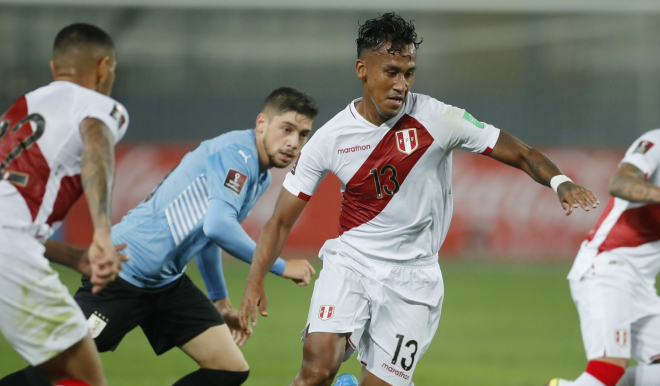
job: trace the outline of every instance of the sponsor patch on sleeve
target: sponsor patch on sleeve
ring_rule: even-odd
[[[301,153],[299,153],[298,156],[295,161],[291,170],[291,174],[294,175],[295,175],[297,166],[300,158],[301,157]]]
[[[123,108],[117,104],[115,104],[110,114],[110,116],[118,122],[118,127],[121,128],[126,122],[126,116],[125,112]]]
[[[654,146],[654,143],[644,140],[639,143],[639,144],[635,150],[634,150],[633,154],[644,154]]]
[[[486,126],[481,122],[475,118],[469,113],[466,111],[465,111],[463,116],[463,120],[464,119],[476,126],[477,128],[482,129]]]
[[[248,178],[246,175],[240,172],[233,169],[229,169],[223,185],[239,196]]]

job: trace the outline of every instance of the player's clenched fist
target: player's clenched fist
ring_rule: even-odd
[[[93,239],[88,251],[88,257],[91,268],[91,275],[90,280],[93,285],[92,293],[97,293],[110,283],[115,280],[122,268],[122,261],[127,261],[128,257],[117,252],[124,249],[126,245],[117,246],[113,245],[110,235],[110,229],[106,228],[102,228],[95,231]]]
[[[266,309],[268,303],[267,298],[263,284],[263,280],[254,279],[250,277],[248,277],[245,294],[241,304],[239,316],[239,322],[241,326],[248,334],[252,333],[252,327],[257,326],[257,309],[262,316],[267,317],[268,313]],[[249,318],[253,321],[250,327]]]
[[[564,209],[567,216],[571,214],[574,208],[582,207],[585,211],[589,211],[592,208],[596,208],[600,203],[596,196],[589,190],[570,181],[568,181],[560,184],[557,188],[557,193],[561,204]]]

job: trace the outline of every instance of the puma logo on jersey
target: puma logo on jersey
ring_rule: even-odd
[[[240,150],[238,151],[241,156],[245,159],[245,163],[249,162],[248,161],[248,157],[249,158],[253,155],[246,155],[244,151],[242,150]]]
[[[361,151],[372,149],[370,145],[365,145],[363,146],[361,145],[351,147],[342,149],[338,149],[338,154],[344,154]]]

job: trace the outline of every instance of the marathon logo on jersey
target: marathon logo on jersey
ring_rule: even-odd
[[[335,305],[322,305],[320,308],[319,314],[319,318],[324,321],[326,321],[332,318],[334,314]]]
[[[106,326],[109,321],[109,319],[96,311],[88,318],[88,325],[92,338],[98,337]]]
[[[382,368],[398,377],[408,380],[409,379],[409,375],[408,375],[403,371],[397,369],[384,362],[383,361]]]
[[[115,104],[110,114],[111,117],[117,121],[119,125],[118,125],[120,129],[126,122],[126,113],[122,106]]]
[[[224,186],[228,188],[239,196],[248,178],[246,175],[240,172],[230,168],[225,179]]]
[[[403,153],[409,155],[415,151],[418,147],[418,141],[417,132],[416,128],[407,128],[409,129],[400,130],[395,133],[395,137],[397,142],[397,149]]]
[[[359,145],[355,146],[341,149],[338,149],[337,153],[340,154],[344,154],[362,151],[371,149],[371,145]]]
[[[633,153],[634,154],[646,154],[654,145],[653,143],[649,141],[644,140],[640,142],[638,146]]]
[[[628,331],[624,329],[619,329],[615,331],[615,342],[621,346],[626,346],[628,342]]]

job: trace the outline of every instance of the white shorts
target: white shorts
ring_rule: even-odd
[[[416,365],[431,343],[437,329],[444,297],[444,286],[437,256],[409,263],[399,264],[379,261],[363,257],[345,243],[335,239],[327,241],[319,254],[323,261],[323,267],[315,284],[306,327],[302,334],[304,340],[306,333],[322,332],[333,333],[350,333],[349,342],[352,347],[348,347],[344,361],[348,359],[357,348],[358,359],[368,371],[391,385],[400,386],[414,385],[412,378]]]
[[[65,286],[60,282],[58,273],[53,270],[44,256],[45,247],[32,236],[20,231],[0,227],[0,331],[7,340],[26,361],[35,366],[43,363],[80,341],[87,333],[88,329],[86,319]]]
[[[583,340],[588,361],[601,357],[632,358],[642,364],[647,364],[660,358],[660,302],[654,282],[643,276],[624,258],[613,252],[603,252],[594,259],[592,266],[580,279],[573,278],[569,280],[571,292],[579,314]]]

